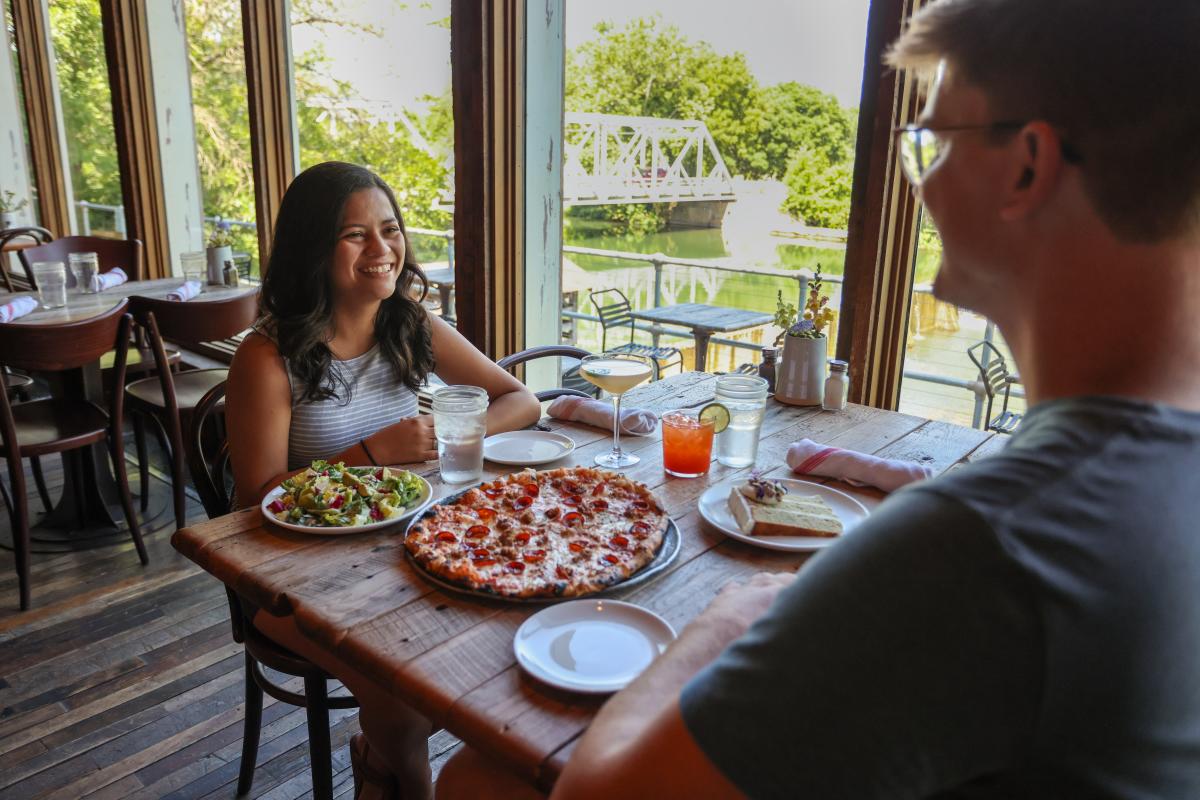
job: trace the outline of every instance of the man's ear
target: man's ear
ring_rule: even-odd
[[[1001,218],[1006,221],[1014,221],[1033,213],[1044,204],[1057,187],[1062,168],[1061,140],[1057,131],[1046,122],[1034,121],[1023,127],[1009,147],[1011,162],[1006,172],[1005,195],[1001,208]]]

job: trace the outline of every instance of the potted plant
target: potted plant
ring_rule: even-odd
[[[27,206],[27,199],[21,199],[18,203],[14,192],[7,190],[0,195],[0,230],[18,227],[17,213]]]
[[[782,329],[775,343],[777,347],[782,341],[783,349],[777,371],[775,398],[784,403],[804,406],[821,404],[826,374],[828,347],[825,329],[834,318],[835,312],[829,306],[829,296],[822,294],[823,283],[818,265],[810,284],[803,311],[783,301],[782,292],[778,294],[775,324]]]
[[[224,281],[223,269],[226,262],[233,259],[232,250],[233,240],[228,222],[221,221],[214,226],[206,244],[207,261],[206,266],[206,275],[207,283],[211,285],[222,285]]]

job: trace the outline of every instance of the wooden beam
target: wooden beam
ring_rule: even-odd
[[[34,181],[36,187],[40,224],[58,235],[67,235],[73,230],[65,144],[61,136],[61,122],[57,104],[48,16],[43,0],[11,0],[11,7],[30,147]]]
[[[146,0],[100,0],[101,17],[110,83],[115,137],[128,237],[141,240],[144,246],[147,280],[171,276],[170,247],[157,118],[154,99],[150,47],[146,16]]]
[[[289,3],[285,0],[242,0],[242,11],[247,81],[251,146],[256,202],[257,227],[262,271],[267,270],[274,223],[283,195],[298,170],[298,141],[294,119],[293,80],[290,63],[290,34]]]

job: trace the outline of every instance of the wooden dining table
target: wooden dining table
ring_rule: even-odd
[[[732,307],[693,303],[688,303],[638,310],[631,313],[633,318],[658,324],[669,324],[692,330],[695,346],[695,370],[705,372],[708,346],[713,334],[717,332],[734,332],[765,325],[775,318],[771,314]]]
[[[60,500],[50,513],[34,526],[33,540],[68,544],[76,548],[84,543],[105,539],[119,532],[123,516],[120,509],[118,492],[104,444],[99,444],[64,453],[64,487]],[[68,288],[66,305],[59,308],[38,308],[9,324],[31,326],[60,324],[86,319],[108,311],[123,299],[135,296],[163,299],[184,282],[180,277],[150,280],[129,281],[97,293],[81,293]],[[101,365],[97,362],[82,369],[47,375],[51,396],[83,396],[102,408],[108,408],[108,399],[104,395]],[[256,291],[257,287],[232,288],[211,286],[188,302],[205,302],[224,299]],[[0,304],[22,295],[38,296],[30,292],[9,293],[0,291]]]
[[[177,531],[171,542],[177,549],[254,606],[275,637],[342,680],[359,698],[370,697],[377,713],[413,709],[539,789],[549,790],[605,697],[557,690],[525,674],[515,661],[513,642],[517,627],[541,606],[467,596],[439,588],[423,577],[404,554],[403,527],[346,536],[317,536],[286,531],[266,521],[257,506]],[[658,613],[678,631],[699,613],[725,583],[761,571],[795,571],[811,554],[762,549],[727,537],[700,517],[697,500],[708,487],[745,477],[751,468],[731,469],[714,461],[707,475],[688,480],[664,474],[660,434],[623,437],[623,447],[642,458],[624,474],[649,486],[677,524],[682,538],[680,553],[660,578],[636,588],[608,594]],[[757,467],[779,478],[787,474],[784,456],[789,444],[806,437],[824,444],[925,464],[938,473],[984,457],[1003,446],[1004,437],[966,427],[854,404],[839,413],[781,404],[769,398],[757,455]],[[693,372],[669,377],[627,393],[624,404],[659,411],[702,406],[714,397],[715,375]],[[551,418],[542,422],[573,439],[577,447],[568,457],[550,466],[592,465],[594,456],[611,448],[611,432]],[[436,464],[409,465],[432,482],[436,498],[462,489],[439,481]],[[833,483],[871,508],[884,497],[878,490]],[[514,469],[485,462],[485,480]]]

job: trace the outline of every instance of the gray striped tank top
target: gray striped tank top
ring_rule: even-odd
[[[345,361],[333,360],[330,368],[339,370],[351,388],[349,403],[344,397],[313,402],[299,402],[301,390],[293,378],[289,364],[287,364],[293,399],[288,448],[289,469],[300,469],[315,459],[323,459],[336,454],[385,427],[418,413],[417,397],[411,390],[396,381],[392,368],[376,346],[361,356]]]

